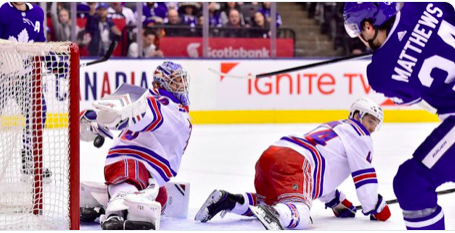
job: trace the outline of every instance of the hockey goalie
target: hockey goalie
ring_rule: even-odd
[[[153,87],[149,90],[140,87],[124,84],[117,89],[114,93],[93,103],[96,110],[86,110],[81,113],[81,140],[92,141],[98,136],[112,137],[111,130],[121,131],[120,135],[114,142],[107,155],[104,169],[105,183],[107,187],[107,202],[105,210],[99,219],[103,230],[139,230],[159,229],[160,217],[165,208],[168,195],[165,186],[178,172],[182,157],[188,144],[192,129],[192,125],[189,118],[189,77],[181,65],[171,62],[165,62],[156,68],[153,77]],[[90,207],[89,201],[95,199],[92,207],[102,202],[100,195],[96,196],[96,187],[86,183],[81,186],[84,205]],[[86,213],[90,216],[90,211],[81,208],[83,221]]]

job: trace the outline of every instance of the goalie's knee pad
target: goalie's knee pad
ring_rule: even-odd
[[[130,194],[126,195],[124,199],[124,203],[128,208],[128,214],[126,218],[127,220],[136,221],[149,222],[154,225],[156,230],[158,230],[160,225],[161,209],[161,204],[155,201],[150,200],[145,196],[140,193]]]
[[[310,210],[309,206],[303,203],[297,202],[292,203],[286,202],[288,203],[279,203],[274,207],[278,211],[280,220],[284,227],[290,229],[303,230],[308,228],[312,222],[310,215]]]

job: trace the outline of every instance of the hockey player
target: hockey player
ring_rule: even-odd
[[[331,208],[336,217],[343,218],[355,217],[356,209],[341,191],[336,188],[351,174],[355,184],[358,198],[363,206],[363,214],[370,215],[371,220],[386,221],[391,215],[389,209],[382,196],[378,194],[378,183],[375,170],[371,164],[373,157],[373,144],[370,136],[381,123],[383,119],[382,109],[374,102],[365,98],[361,98],[352,105],[349,114],[349,119],[331,122],[321,125],[307,134],[285,136],[265,150],[256,164],[255,183],[256,193],[232,194],[222,190],[216,190],[212,192],[195,217],[196,221],[206,222],[219,213],[224,216],[226,212],[249,216],[255,215],[267,229],[307,229],[312,222],[310,212],[313,200],[319,199],[325,203],[326,208]]]
[[[163,185],[176,175],[179,169],[182,157],[188,144],[192,129],[192,125],[189,117],[189,100],[188,96],[189,78],[186,72],[181,65],[171,62],[165,62],[156,68],[153,78],[153,88],[148,90],[140,87],[124,84],[111,95],[103,98],[93,104],[97,110],[97,115],[93,117],[93,111],[83,112],[83,117],[87,116],[85,120],[94,123],[95,119],[99,127],[87,127],[81,124],[81,128],[88,129],[84,134],[96,134],[96,131],[90,129],[96,128],[122,131],[108,152],[104,169],[105,181],[108,187],[109,200],[105,214],[100,220],[103,230],[134,229],[158,229],[162,209],[164,210],[167,197],[166,190]]]
[[[0,39],[26,43],[41,42],[45,42],[44,29],[43,30],[44,16],[44,11],[38,6],[30,3],[20,2],[11,2],[5,3],[0,7]],[[30,121],[29,110],[30,108],[28,100],[31,94],[30,91],[31,87],[26,85],[27,82],[25,77],[30,75],[29,69],[25,66],[22,77],[18,77],[15,84],[17,90],[12,93],[16,102],[20,105],[22,113],[26,120],[26,124],[23,133],[22,164],[22,174],[33,174],[33,161],[31,143]],[[43,115],[43,122],[45,122],[46,116],[46,105],[43,94],[43,105],[42,109]],[[43,173],[43,177],[47,178],[51,176],[49,169],[45,169]],[[24,61],[25,65],[31,61]],[[3,99],[0,103],[4,103]],[[6,96],[4,94],[0,96]]]
[[[444,214],[437,202],[436,188],[446,182],[455,182],[455,173],[453,166],[455,162],[455,15],[453,6],[448,3],[440,2],[436,3],[420,2],[405,3],[399,10],[397,3],[370,3],[346,3],[344,10],[345,26],[349,35],[360,38],[370,49],[374,50],[372,60],[367,69],[368,80],[372,89],[389,97],[398,104],[414,104],[418,103],[424,107],[437,113],[443,122],[429,135],[413,154],[413,158],[408,160],[401,165],[394,179],[394,190],[401,208],[407,229],[444,229]]]
[[[4,3],[0,8],[0,13],[3,17],[0,17],[0,38],[2,39],[28,43],[39,42],[45,42],[44,30],[43,27],[44,17],[44,13],[42,9],[38,6],[30,3],[20,2],[10,2],[8,3]]]

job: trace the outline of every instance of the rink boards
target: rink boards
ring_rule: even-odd
[[[257,74],[322,61],[318,60],[281,59],[277,60],[247,60],[180,59],[174,60],[182,65],[191,76],[190,93],[191,104],[190,108],[191,116],[196,124],[215,123],[297,123],[318,122],[346,117],[348,108],[358,97],[367,96],[380,104],[386,111],[385,122],[432,122],[437,121],[437,117],[416,107],[402,107],[393,105],[391,101],[380,94],[375,93],[368,84],[366,70],[369,60],[357,60],[259,79],[253,80],[223,77],[208,70],[210,68],[226,73],[237,75]],[[91,108],[91,102],[111,93],[122,83],[126,83],[149,87],[152,80],[154,68],[164,60],[148,59],[139,60],[133,59],[114,59],[96,66],[83,68],[80,73],[81,95],[81,109]]]

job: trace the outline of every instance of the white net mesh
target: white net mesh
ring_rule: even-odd
[[[0,229],[69,229],[70,222],[69,205],[70,199],[69,188],[70,184],[69,129],[68,115],[69,111],[69,85],[71,65],[70,60],[70,43],[42,43],[26,44],[0,40],[0,192]]]

